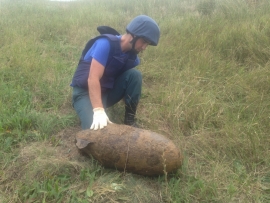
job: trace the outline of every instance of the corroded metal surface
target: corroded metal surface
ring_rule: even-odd
[[[76,134],[76,146],[81,152],[85,153],[99,161],[104,167],[113,168],[118,170],[130,172],[142,175],[147,175],[152,176],[164,174],[164,170],[168,173],[175,172],[181,165],[182,161],[182,157],[179,150],[171,140],[159,134],[150,131],[123,125],[111,124],[105,128],[97,131],[89,130],[85,130],[81,131]]]

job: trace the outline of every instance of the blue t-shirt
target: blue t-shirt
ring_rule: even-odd
[[[85,55],[84,58],[85,61],[91,61],[93,57],[96,60],[105,67],[106,66],[110,50],[110,43],[108,39],[106,38],[101,38],[95,41],[95,42]],[[138,65],[139,65],[140,61],[138,57],[137,57],[134,63],[134,67]],[[122,52],[121,55],[126,55],[126,53]],[[121,38],[120,34],[119,36],[116,36],[120,39]]]

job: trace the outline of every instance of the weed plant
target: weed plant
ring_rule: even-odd
[[[160,0],[137,1],[125,0],[100,0],[64,2],[20,0],[0,0],[0,166],[0,202],[178,202],[270,202],[270,138],[269,134],[270,128],[270,4],[268,0],[255,1],[233,0],[172,0],[168,1]],[[138,68],[143,74],[143,90],[137,118],[139,123],[145,128],[165,135],[176,143],[184,155],[184,161],[182,167],[176,174],[154,178],[143,177],[105,169],[93,160],[71,160],[61,157],[57,150],[58,143],[53,136],[64,129],[80,125],[71,104],[71,89],[69,85],[85,42],[97,35],[96,27],[100,25],[108,25],[123,33],[130,20],[140,14],[149,15],[157,21],[161,30],[160,44],[156,47],[149,47],[141,56],[141,64]],[[113,122],[122,123],[123,105],[119,104],[108,110]]]

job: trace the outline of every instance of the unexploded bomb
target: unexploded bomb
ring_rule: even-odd
[[[95,130],[82,130],[76,134],[76,145],[80,151],[92,157],[100,162],[105,167],[118,169],[116,170],[131,172],[136,174],[152,176],[160,175],[167,173],[175,172],[181,165],[182,161],[182,157],[179,150],[172,141],[162,135],[150,131],[132,127],[130,126],[114,124],[110,124],[103,129],[94,131]]]

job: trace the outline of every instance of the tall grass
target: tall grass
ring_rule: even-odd
[[[0,157],[0,202],[124,202],[268,202],[270,198],[270,152],[269,148],[270,112],[270,26],[269,1],[263,0],[252,3],[242,0],[195,0],[191,1],[179,0],[165,1],[161,0],[135,1],[130,0],[59,2],[20,0],[15,1],[0,0]],[[148,178],[128,174],[124,176],[119,172],[103,169],[95,161],[62,159],[56,151],[59,144],[53,137],[58,131],[80,125],[71,105],[71,89],[69,85],[85,42],[97,34],[96,27],[100,25],[109,25],[124,34],[125,27],[133,17],[140,14],[145,14],[154,18],[160,26],[161,32],[160,44],[156,47],[149,47],[141,56],[141,65],[137,68],[143,72],[143,90],[138,112],[138,121],[143,127],[165,135],[174,141],[183,153],[185,158],[182,168],[175,174],[168,177]],[[123,107],[119,104],[109,110],[109,114],[115,122],[122,122]]]

